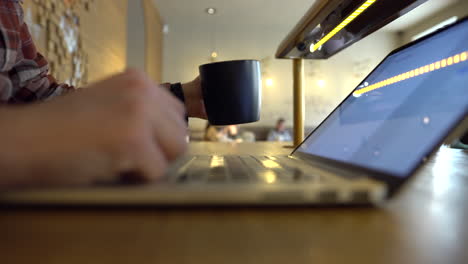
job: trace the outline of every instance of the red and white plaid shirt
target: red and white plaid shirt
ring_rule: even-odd
[[[22,103],[33,102],[39,100],[43,100],[60,95],[73,90],[74,88],[65,84],[57,84],[56,80],[48,73],[49,69],[47,60],[37,51],[30,34],[27,26],[23,20],[23,11],[19,0],[0,0],[0,103]]]

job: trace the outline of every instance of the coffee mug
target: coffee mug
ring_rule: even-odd
[[[203,98],[209,123],[213,125],[229,125],[255,122],[260,119],[261,97],[261,75],[260,62],[256,60],[237,60],[233,61],[228,61],[205,64],[199,67]]]

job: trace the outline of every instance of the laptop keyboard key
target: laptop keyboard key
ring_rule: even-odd
[[[225,158],[231,180],[238,182],[250,181],[249,180],[250,178],[248,170],[247,170],[246,166],[238,156],[227,156]]]
[[[352,201],[356,203],[361,203],[365,204],[369,203],[370,199],[370,195],[368,191],[366,190],[360,190],[358,191],[354,191],[352,195]]]
[[[265,168],[255,159],[251,156],[241,156],[240,158],[247,167],[247,168],[255,173],[261,172],[265,170]]]
[[[195,181],[199,182],[204,180],[206,176],[209,172],[209,169],[207,168],[205,169],[194,169],[189,171],[188,173],[188,177],[189,181]]]
[[[195,158],[187,169],[186,173],[189,181],[199,182],[204,180],[207,175],[209,174],[210,166],[211,156],[196,156]]]
[[[209,170],[209,173],[206,180],[209,182],[217,182],[217,183],[226,181],[227,179],[227,177],[225,167],[217,166],[218,167],[214,167]]]
[[[295,180],[294,176],[296,172],[295,169],[291,169],[289,168],[287,169],[277,161],[277,159],[270,158],[265,156],[253,157],[267,169],[270,170],[276,174],[276,177],[278,181],[288,183],[294,182]]]
[[[328,191],[323,191],[319,194],[319,198],[320,202],[327,203],[336,203],[338,199],[338,195],[336,191],[330,190],[326,190]]]
[[[293,180],[296,181],[301,181],[305,179],[304,174],[300,169],[295,169],[293,173]]]
[[[178,174],[176,181],[179,183],[183,183],[187,182],[189,178],[187,174],[188,173],[184,173],[179,175]]]

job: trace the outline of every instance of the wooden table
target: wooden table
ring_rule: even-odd
[[[244,263],[432,263],[468,263],[468,153],[460,150],[442,149],[401,194],[382,208],[340,208],[328,209],[306,208],[254,209],[250,208],[224,209],[133,209],[116,210],[90,209],[47,209],[4,209],[0,211],[0,263],[8,264],[17,263],[85,264],[92,263]],[[190,152],[195,154],[211,152],[219,154],[234,153],[258,153],[265,150],[267,154],[282,154],[291,151],[277,144],[265,143],[232,145],[219,143],[192,143]]]

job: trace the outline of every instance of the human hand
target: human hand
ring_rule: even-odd
[[[119,174],[135,172],[144,180],[154,180],[163,175],[169,163],[183,153],[186,148],[186,124],[183,118],[185,111],[183,105],[166,90],[155,85],[142,73],[132,70],[82,89],[76,92],[48,102],[24,106],[8,106],[0,110],[0,129],[2,133],[0,155],[0,187],[70,185],[89,184],[95,182],[111,182],[117,180]]]
[[[201,85],[200,77],[195,78],[197,79],[187,83],[181,85],[184,92],[185,102],[187,113],[190,117],[195,117],[205,119],[207,119],[207,116],[203,99]]]

